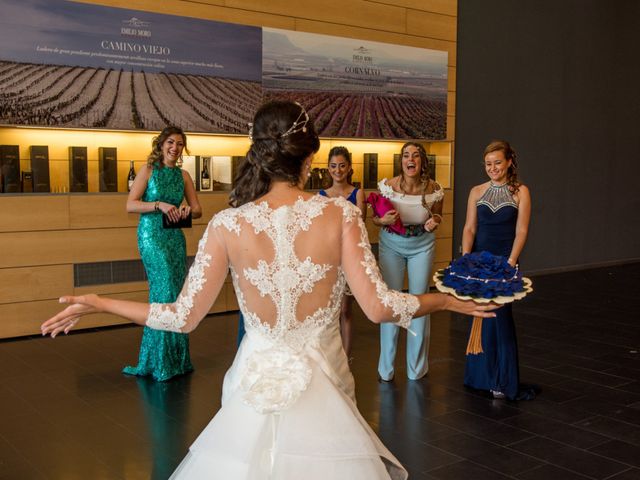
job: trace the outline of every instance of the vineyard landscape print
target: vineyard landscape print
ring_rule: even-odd
[[[29,64],[4,61],[0,64],[0,122],[5,124],[46,126],[160,130],[167,125],[177,125],[188,131],[202,132],[246,133],[247,125],[262,99],[260,83],[198,75],[151,73],[99,68]]]
[[[139,72],[99,68],[0,62],[0,122],[6,124],[101,128],[124,130],[136,129],[161,130],[167,125],[177,125],[188,131],[205,132],[245,133],[252,113],[262,101],[261,83],[206,76]]]
[[[263,86],[265,99],[286,99],[299,101],[308,111],[320,135],[327,137],[406,139],[423,139],[438,140],[446,138],[447,92],[447,52],[423,49],[275,29],[263,28]]]
[[[261,72],[261,32],[259,28],[53,0],[0,0],[5,14],[0,22],[0,39],[4,45],[0,57],[0,123],[13,125],[160,130],[169,124],[194,132],[245,133],[253,114],[262,101]],[[13,25],[10,18],[28,19],[27,24]]]

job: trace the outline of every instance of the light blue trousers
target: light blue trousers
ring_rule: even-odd
[[[420,294],[427,292],[432,266],[435,241],[435,234],[427,232],[419,236],[413,237],[403,237],[396,234],[390,233],[383,229],[380,233],[379,246],[379,264],[383,278],[389,287],[396,290],[403,290],[405,271],[407,271],[409,293]],[[417,335],[407,334],[407,346],[406,351],[407,375],[409,379],[418,379],[426,375],[428,368],[428,359],[430,327],[430,315],[413,319],[410,326],[411,331]],[[380,336],[381,350],[379,359],[378,372],[382,379],[389,380],[394,377],[394,362],[396,354],[399,331],[399,327],[390,323],[382,323],[380,327]]]

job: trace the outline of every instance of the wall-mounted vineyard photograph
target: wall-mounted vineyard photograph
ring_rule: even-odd
[[[327,137],[442,140],[446,138],[447,100],[447,52],[330,36],[267,28],[263,28],[263,68],[262,83],[266,99],[284,99],[300,101],[314,120],[319,135]]]
[[[0,56],[0,124],[55,127],[160,130],[170,123],[191,132],[246,134],[248,122],[262,101],[261,72],[261,28],[55,0],[0,0],[4,12],[0,22],[0,41],[3,46]]]
[[[296,100],[306,108],[321,136],[343,138],[444,140],[447,135],[447,52],[308,33],[233,24],[58,0],[0,0],[3,13],[0,23],[0,125],[156,131],[173,124],[188,132],[246,134],[253,115],[263,101],[274,99]]]
[[[32,64],[0,61],[0,120],[1,124],[61,127],[161,130],[165,125],[175,125],[192,132],[245,133],[252,114],[262,102],[261,83],[208,76],[167,73],[151,73],[119,69]]]

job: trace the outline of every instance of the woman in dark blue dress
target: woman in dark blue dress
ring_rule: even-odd
[[[330,149],[328,156],[328,170],[332,180],[331,186],[325,190],[321,189],[318,193],[329,198],[342,197],[358,207],[362,213],[363,220],[366,220],[366,207],[364,194],[363,190],[354,186],[351,182],[351,177],[353,173],[351,152],[344,146],[336,146]],[[352,359],[351,354],[354,328],[352,318],[352,311],[353,297],[348,287],[341,303],[340,325],[341,335],[344,349],[350,362]]]
[[[485,251],[507,258],[510,265],[515,266],[526,242],[531,209],[529,189],[517,179],[515,152],[507,141],[494,141],[487,146],[484,152],[484,164],[489,181],[472,188],[469,196],[462,244],[463,254],[478,251]],[[534,397],[534,392],[519,389],[519,374],[517,344],[511,303],[495,311],[497,317],[483,320],[481,337],[483,353],[467,353],[464,384],[475,389],[490,391],[495,398],[521,399]]]

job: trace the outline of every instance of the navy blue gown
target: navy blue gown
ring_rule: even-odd
[[[507,398],[513,399],[517,398],[519,383],[519,370],[516,335],[511,302],[496,310],[496,318],[483,318],[481,335],[483,354],[467,354],[466,361],[464,383],[471,388],[482,390],[491,390],[504,393]],[[514,240],[518,213],[518,207],[510,193],[507,185],[499,186],[491,185],[476,204],[477,212],[477,225],[473,251],[485,251],[508,258],[510,255]]]

